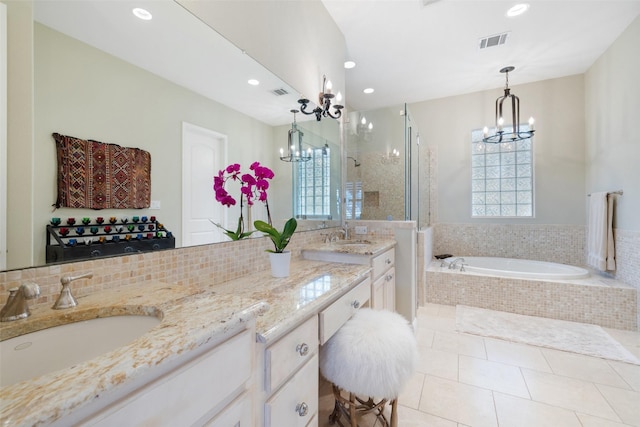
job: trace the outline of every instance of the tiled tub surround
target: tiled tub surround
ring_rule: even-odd
[[[129,345],[75,366],[0,389],[0,425],[25,426],[48,424],[57,421],[64,424],[74,411],[83,411],[100,396],[113,395],[131,386],[138,379],[184,355],[212,341],[221,340],[232,330],[247,322],[256,321],[256,331],[262,343],[276,339],[316,312],[329,304],[370,274],[370,267],[360,265],[324,263],[297,258],[292,264],[290,278],[273,279],[268,269],[220,284],[214,284],[205,276],[198,282],[180,284],[162,280],[147,280],[130,286],[106,290],[78,298],[79,306],[72,309],[58,311],[42,304],[32,309],[32,316],[24,320],[0,324],[0,334],[2,339],[31,330],[31,325],[53,325],[63,318],[67,322],[103,314],[149,313],[162,317],[161,323]]]
[[[434,225],[434,238],[433,251],[434,255],[446,253],[471,256],[493,256],[553,262],[586,267],[586,227],[571,225],[499,224],[451,224],[443,223]],[[630,286],[640,293],[640,231],[614,229],[617,268],[615,274],[604,275]],[[640,298],[636,306],[636,324],[640,326]]]
[[[442,304],[455,306],[459,304],[520,314],[595,324],[605,327],[628,330],[637,330],[637,290],[616,280],[593,275],[589,278],[572,280],[557,280],[553,281],[509,278],[455,271],[442,267],[440,261],[434,261],[426,272],[427,279],[426,298],[428,303]]]
[[[457,256],[489,256],[553,262],[578,266],[585,266],[585,227],[568,225],[504,224],[451,224],[442,223],[434,225],[434,247],[433,251],[435,255],[447,253]]]

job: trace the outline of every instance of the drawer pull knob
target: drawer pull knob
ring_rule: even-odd
[[[354,300],[351,305],[352,305],[353,308],[358,309],[360,306],[360,302],[356,300]]]
[[[385,263],[387,264],[391,264],[392,262],[390,258],[386,258]]]
[[[299,404],[296,407],[296,412],[302,417],[306,416],[308,413],[308,405],[304,402]]]
[[[305,356],[307,355],[309,351],[309,347],[306,343],[302,343],[297,345],[296,350],[300,355],[301,356]]]
[[[391,281],[393,279],[393,275],[390,274],[386,276],[386,281]]]

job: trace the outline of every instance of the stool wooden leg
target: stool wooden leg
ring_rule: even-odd
[[[397,398],[391,402],[392,409],[391,412],[391,418],[390,427],[398,427],[397,405]]]
[[[350,415],[351,427],[358,427],[357,421],[356,408],[356,401],[354,392],[349,394],[349,399],[350,403],[349,408]]]

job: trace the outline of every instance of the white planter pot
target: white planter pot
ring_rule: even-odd
[[[289,275],[291,256],[291,251],[286,251],[281,253],[269,253],[271,265],[272,277],[288,277]]]

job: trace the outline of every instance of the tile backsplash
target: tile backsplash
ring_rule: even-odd
[[[77,275],[93,271],[93,278],[78,280],[72,284],[73,295],[78,297],[103,290],[121,287],[149,280],[155,280],[185,284],[209,280],[213,284],[219,284],[251,273],[270,268],[268,257],[264,250],[273,248],[271,240],[265,237],[247,239],[237,242],[229,242],[99,259],[0,272],[0,305],[4,304],[10,288],[19,286],[26,281],[34,281],[40,286],[41,294],[37,301],[30,301],[30,306],[53,305],[61,290],[60,278],[64,275]],[[297,231],[287,249],[292,251],[292,258],[300,257],[302,248],[322,240],[327,230]]]

